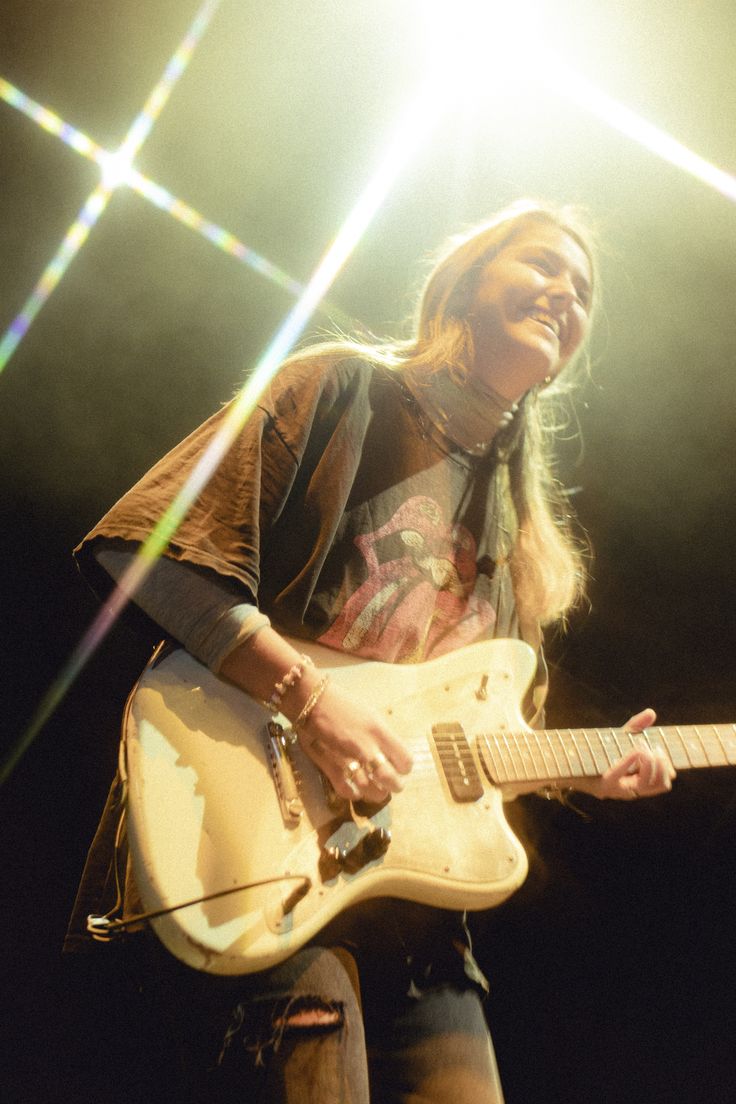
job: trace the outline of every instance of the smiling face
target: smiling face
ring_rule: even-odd
[[[587,333],[591,294],[592,268],[588,254],[577,240],[552,221],[536,220],[524,224],[506,245],[482,268],[474,293],[468,317],[473,332],[475,356],[472,372],[479,382],[485,382],[506,398],[516,401],[533,386],[557,375],[580,347]]]

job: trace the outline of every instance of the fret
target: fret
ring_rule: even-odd
[[[542,762],[542,773],[536,777],[543,779],[554,778],[558,777],[557,770],[557,765],[548,740],[548,732],[542,732],[534,731],[533,735],[536,741],[539,752]]]
[[[512,782],[516,780],[513,765],[513,760],[508,743],[508,732],[504,730],[498,733],[498,748],[501,759],[506,781]]]
[[[634,750],[643,737],[644,733],[633,733],[623,730],[619,732],[617,737],[613,735],[621,756],[625,755]]]
[[[686,726],[686,730],[689,734],[688,747],[698,749],[697,761],[693,765],[702,767],[726,765],[727,761],[723,756],[722,750],[711,734],[705,738],[696,726]],[[682,732],[681,726],[677,726],[678,732]]]
[[[687,769],[692,766],[688,754],[687,747],[684,742],[678,729],[671,728],[666,730],[659,729],[665,741],[668,753],[674,766],[678,770]]]
[[[711,750],[708,752],[710,760],[716,765],[729,765],[728,751],[716,725],[709,726],[712,731],[703,739],[708,741],[708,746]]]
[[[572,729],[568,729],[565,733],[560,733],[568,764],[568,773],[566,777],[574,778],[584,776],[585,772],[577,747],[575,739],[575,734]]]
[[[736,725],[713,725],[708,726],[713,730],[713,739],[717,742],[720,748],[726,764],[736,765]]]
[[[505,776],[503,765],[499,752],[498,745],[498,733],[486,733],[483,738],[490,757],[494,780],[498,784],[508,780]]]
[[[591,750],[590,743],[587,733],[583,730],[570,730],[571,739],[575,747],[575,751],[581,766],[581,775],[585,777],[594,777],[598,775],[598,771]]]
[[[540,780],[551,777],[546,769],[545,757],[540,742],[539,733],[533,730],[526,734],[533,770],[530,780],[534,779]]]
[[[562,778],[567,777],[564,764],[564,750],[562,746],[561,734],[556,730],[552,730],[547,732],[549,746],[553,756],[555,764],[555,773],[552,777]],[[559,754],[561,749],[563,755]]]
[[[523,750],[519,745],[522,734],[504,732],[504,739],[508,752],[514,781],[518,781],[528,777],[528,768],[524,762]]]
[[[611,729],[607,734],[602,730],[596,728],[594,731],[598,746],[594,746],[594,756],[599,774],[603,774],[616,760],[619,756],[611,738]]]
[[[562,730],[549,730],[547,734],[551,750],[555,761],[556,777],[561,778],[567,778],[569,775],[569,761],[564,742],[564,736]]]
[[[720,736],[727,758],[729,764],[736,765],[736,724],[718,726],[719,728]]]
[[[698,726],[692,726],[694,734],[696,735],[702,746],[708,765],[714,767],[728,765],[728,758],[722,742],[719,737],[716,726],[710,726],[711,730],[701,731]]]
[[[515,743],[517,755],[520,761],[520,768],[516,778],[519,780],[532,780],[544,777],[537,772],[533,755],[529,732],[521,732],[513,736]]]
[[[679,726],[675,726],[676,731],[682,742],[686,750],[691,767],[705,767],[709,765],[708,760],[700,741],[694,734],[694,728],[688,727],[683,729]]]
[[[663,754],[669,758],[669,750],[666,743],[666,736],[665,731],[661,728],[648,728],[641,734],[645,739],[647,745],[652,752],[658,752]]]

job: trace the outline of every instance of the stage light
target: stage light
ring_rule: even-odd
[[[111,191],[129,182],[132,165],[131,161],[120,151],[106,155],[101,162],[102,186]]]
[[[503,3],[486,0],[431,0],[418,3],[418,16],[425,21],[427,64],[444,81],[461,88],[464,99],[474,107],[503,105],[503,96],[513,96],[515,104],[524,96],[536,96],[543,87],[546,96],[562,96],[663,160],[682,170],[736,202],[736,178],[688,148],[671,135],[608,94],[568,64],[564,57],[546,45],[550,35],[549,17],[539,3]],[[554,7],[555,19],[564,14],[564,10]]]

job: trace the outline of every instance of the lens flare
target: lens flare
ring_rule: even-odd
[[[304,285],[222,227],[208,219],[190,205],[134,168],[125,156],[107,151],[78,129],[65,122],[51,110],[39,104],[5,79],[0,77],[0,98],[26,115],[50,133],[58,137],[74,150],[100,166],[106,205],[110,193],[118,186],[125,185],[227,254],[295,297],[303,293]],[[56,256],[50,263],[28,300],[0,342],[0,374],[25,334],[41,307],[61,278],[74,254],[69,255],[69,243],[78,237],[81,225],[90,226],[86,205],[67,234]],[[357,322],[336,305],[325,300],[319,308],[344,330],[355,330]],[[100,198],[95,191],[88,202],[93,208]]]
[[[679,168],[719,192],[731,201],[736,201],[736,177],[719,168],[682,144],[668,133],[647,120],[597,87],[583,76],[565,65],[559,57],[553,57],[551,69],[554,73],[554,89],[613,128],[662,159]]]
[[[87,239],[89,234],[108,204],[112,190],[100,183],[87,199],[74,223],[69,228],[55,256],[45,269],[34,290],[0,342],[0,372],[2,370],[25,335],[44,304],[58,285],[72,261]]]
[[[134,169],[129,175],[128,185],[161,210],[167,213],[214,244],[222,251],[237,259],[293,295],[298,296],[304,291],[304,286],[274,264],[240,241],[228,231],[207,219],[187,203]]]
[[[66,143],[97,162],[101,169],[102,179],[83,206],[78,217],[68,230],[57,253],[46,268],[30,296],[0,342],[0,374],[26,334],[42,307],[56,288],[108,203],[114,189],[127,181],[132,170],[132,163],[166,103],[175,84],[184,72],[198,43],[207,29],[222,0],[206,0],[190,26],[184,38],[167,65],[161,78],[149,96],[143,108],[130,127],[118,151],[113,154],[103,150],[79,131],[67,126],[59,117],[16,90],[5,80],[0,87],[4,100],[21,110],[45,129],[63,138]]]
[[[377,167],[307,285],[231,406],[220,430],[201,457],[188,480],[162,517],[115,588],[111,597],[95,619],[44,697],[29,725],[0,769],[0,785],[4,781],[51,716],[167,545],[187,512],[220,463],[317,306],[349,258],[404,167],[415,154],[442,113],[437,82],[430,82],[412,102],[397,126]]]
[[[106,151],[80,130],[65,122],[51,110],[39,104],[5,79],[0,76],[0,98],[11,106],[22,112],[49,133],[59,138],[67,145],[83,156],[99,164],[106,155]]]
[[[546,87],[546,95],[561,95],[663,160],[681,169],[731,200],[736,202],[736,178],[688,148],[671,135],[608,94],[568,64],[560,53],[546,46],[557,10],[552,15],[533,0],[520,0],[513,5],[501,0],[417,0],[417,17],[421,19],[428,66],[463,88],[470,103],[480,98],[492,106],[501,105],[512,87],[514,96],[537,90],[540,84]]]

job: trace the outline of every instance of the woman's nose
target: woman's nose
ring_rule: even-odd
[[[550,303],[558,309],[565,309],[577,296],[577,291],[572,281],[568,275],[560,273],[552,278],[547,288],[547,293],[550,299]]]

